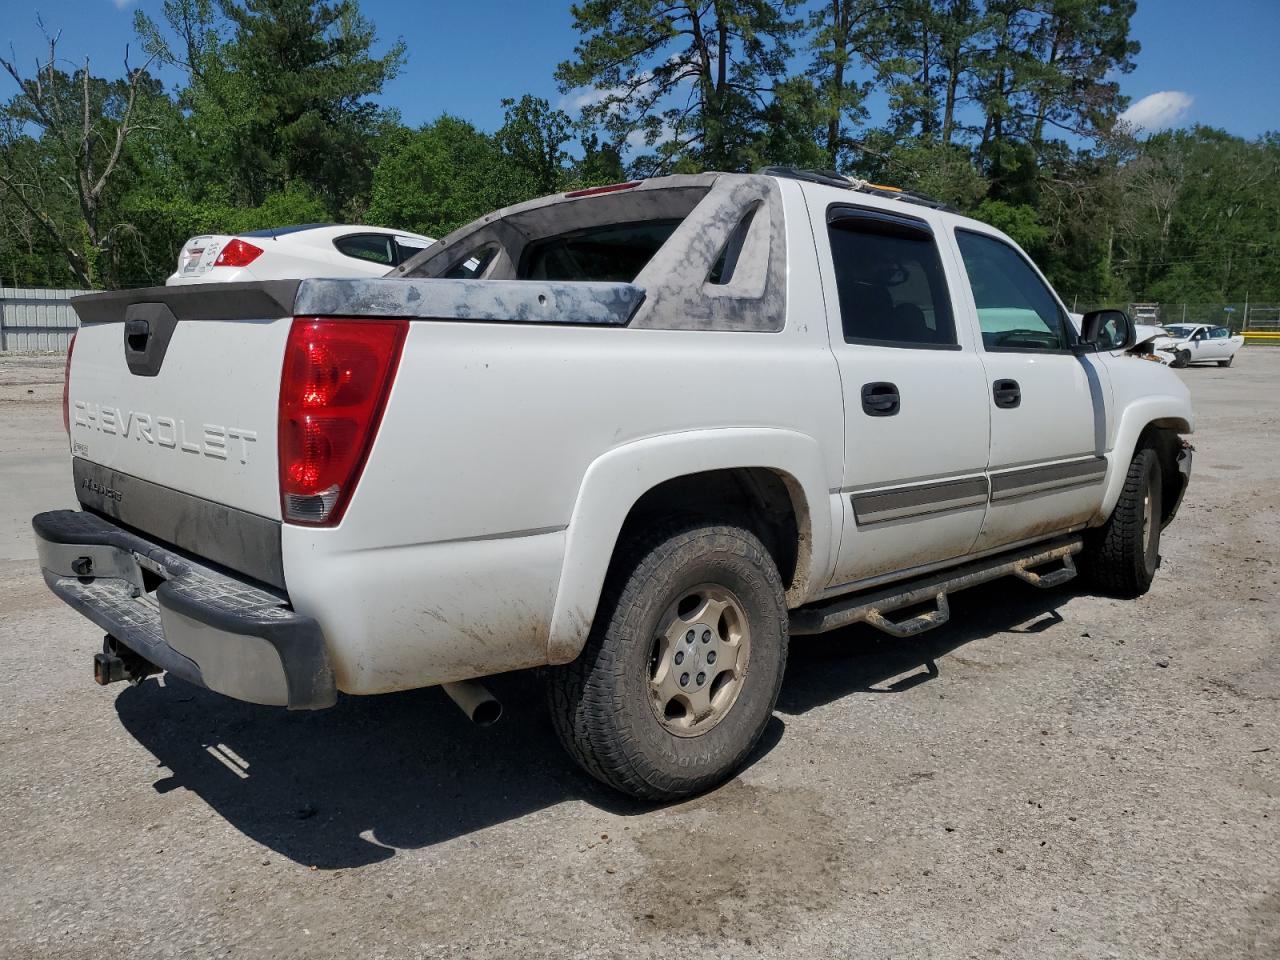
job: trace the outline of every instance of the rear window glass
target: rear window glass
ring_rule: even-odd
[[[681,223],[681,218],[622,224],[613,224],[574,231],[531,243],[524,253],[519,272],[519,279],[557,281],[596,281],[631,282],[648,263]]]
[[[393,266],[397,262],[395,240],[392,236],[377,234],[358,234],[335,239],[334,246],[346,256],[387,266]]]
[[[441,276],[448,279],[473,279],[481,276],[496,255],[499,249],[496,244],[489,244],[466,254],[452,263]]]

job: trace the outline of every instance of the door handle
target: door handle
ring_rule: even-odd
[[[861,392],[862,407],[865,413],[871,416],[880,417],[896,415],[901,409],[900,395],[895,384],[888,382],[873,382],[862,385]]]
[[[995,405],[1000,408],[1011,409],[1019,406],[1021,398],[1020,387],[1016,380],[1002,379],[993,382],[993,396]]]
[[[125,338],[126,348],[136,353],[140,353],[145,351],[150,335],[150,325],[146,319],[135,318],[127,321],[125,325]]]

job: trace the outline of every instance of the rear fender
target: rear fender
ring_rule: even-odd
[[[581,652],[596,612],[605,576],[626,516],[645,493],[667,480],[707,471],[740,468],[761,468],[775,471],[783,478],[795,503],[800,534],[797,578],[804,577],[791,591],[808,599],[815,585],[825,584],[831,569],[832,529],[825,473],[820,447],[813,438],[793,431],[769,428],[732,428],[692,431],[643,439],[610,450],[588,466],[567,530],[565,553],[548,639],[548,661],[566,664]]]

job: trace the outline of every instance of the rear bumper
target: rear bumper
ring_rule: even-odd
[[[32,519],[43,577],[55,594],[141,657],[191,683],[243,701],[302,709],[320,709],[336,702],[336,689],[323,637],[316,621],[293,611],[279,595],[186,558],[89,512],[63,510],[39,514]]]

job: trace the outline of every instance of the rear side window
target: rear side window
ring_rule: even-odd
[[[556,281],[595,281],[632,282],[677,228],[683,219],[667,219],[624,224],[613,224],[573,231],[531,243],[524,252],[518,274],[518,279]]]
[[[1012,247],[992,237],[958,229],[957,240],[976,305],[984,345],[987,350],[1062,350],[1068,347],[1065,317],[1052,293],[1021,254]]]
[[[1229,329],[1225,327],[1216,327],[1212,329],[1210,336],[1211,339],[1218,339],[1229,338],[1230,334]]]
[[[412,257],[422,252],[427,248],[427,244],[406,238],[400,237],[395,239],[396,259],[397,265],[406,261]]]
[[[845,341],[891,346],[956,348],[957,344],[949,296],[936,242],[927,224],[913,219],[892,217],[871,212],[844,211],[837,209],[830,214],[828,227]]]
[[[396,264],[397,249],[394,236],[380,234],[357,234],[334,239],[334,246],[344,255],[352,258],[390,267]]]

